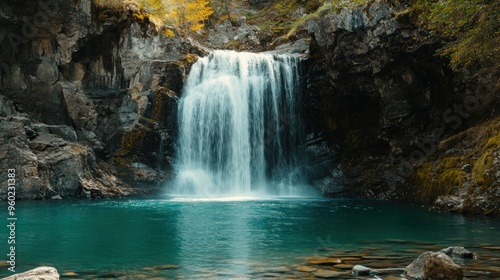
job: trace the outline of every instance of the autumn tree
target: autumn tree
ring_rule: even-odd
[[[213,13],[213,9],[209,6],[210,2],[207,0],[172,0],[173,8],[171,12],[168,17],[175,19],[176,25],[180,27],[184,31],[197,31],[201,29],[204,25],[204,21],[208,19]]]
[[[166,35],[173,36],[172,28],[182,32],[198,31],[204,26],[204,22],[213,14],[213,11],[208,0],[128,0],[124,1],[118,0],[94,0],[97,5],[110,8],[119,8],[131,3],[136,4],[141,10],[142,14],[138,16],[138,19],[148,17],[150,21],[165,28],[164,34]]]

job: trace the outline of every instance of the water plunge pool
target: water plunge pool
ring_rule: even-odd
[[[183,276],[187,279],[222,279],[239,277],[257,279],[265,278],[265,273],[301,278],[304,272],[295,270],[298,266],[307,264],[308,258],[332,255],[339,257],[359,256],[361,264],[401,266],[410,262],[425,250],[437,250],[453,245],[463,246],[489,259],[475,259],[486,266],[499,267],[500,251],[494,249],[500,242],[498,219],[485,217],[471,217],[430,212],[421,207],[382,202],[340,199],[308,198],[258,198],[194,199],[169,197],[160,199],[132,199],[85,201],[22,201],[18,203],[17,244],[17,271],[23,271],[42,265],[54,266],[63,275],[62,279],[78,278],[83,279],[111,278],[130,279]],[[498,274],[479,274],[484,279],[494,279]],[[7,244],[3,241],[1,251],[7,252]],[[8,276],[5,268],[0,276]],[[79,275],[70,277],[74,273]]]

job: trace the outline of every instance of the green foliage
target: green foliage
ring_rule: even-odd
[[[415,198],[419,201],[432,203],[439,195],[444,195],[457,194],[457,191],[462,190],[471,193],[477,190],[484,192],[497,186],[495,182],[495,158],[496,154],[500,148],[500,116],[489,121],[468,129],[441,142],[438,148],[438,154],[443,156],[437,158],[431,162],[426,162],[417,166],[415,171],[413,183],[418,186],[420,192],[415,194]],[[445,151],[448,151],[452,149],[459,151],[454,155],[446,155]],[[467,171],[462,168],[467,165],[471,166],[471,170]]]
[[[472,66],[476,63],[486,66],[498,66],[500,62],[500,0],[417,0],[413,5],[414,10],[419,16],[420,22],[423,27],[431,31],[436,35],[446,40],[448,44],[440,50],[440,54],[448,56],[452,67],[456,69],[465,68]]]
[[[284,16],[288,15],[293,8],[295,4],[295,0],[287,0],[283,1],[279,1],[275,6],[276,11],[282,16]]]
[[[296,32],[299,26],[303,25],[306,21],[314,20],[318,18],[326,13],[331,12],[336,13],[340,12],[343,8],[353,8],[362,5],[370,0],[331,0],[329,1],[314,1],[311,5],[316,7],[317,6],[316,10],[295,21],[291,26],[290,30],[286,36],[289,37]]]

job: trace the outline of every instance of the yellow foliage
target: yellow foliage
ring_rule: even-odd
[[[163,30],[162,34],[166,37],[171,37],[175,36],[174,32],[170,29],[167,28]]]
[[[210,4],[208,0],[176,0],[173,2],[178,2],[171,14],[176,20],[177,25],[181,27],[182,30],[187,31],[197,31],[201,29],[204,25],[204,21],[209,18],[209,16],[213,14],[213,9],[208,5]]]
[[[173,27],[184,32],[197,31],[204,27],[204,21],[208,19],[213,13],[209,0],[129,0],[125,1],[115,0],[93,0],[97,5],[108,8],[123,8],[125,4],[134,3],[140,8],[140,12],[134,13],[134,17],[139,20],[143,20],[147,19],[158,27],[170,26],[162,30],[162,34],[169,37],[174,36]]]

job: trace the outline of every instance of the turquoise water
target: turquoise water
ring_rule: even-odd
[[[495,218],[476,217],[428,212],[425,208],[382,202],[335,199],[299,198],[254,200],[245,198],[236,200],[219,201],[167,199],[134,199],[83,201],[55,201],[17,202],[17,271],[23,271],[41,265],[50,265],[56,267],[60,273],[73,272],[83,275],[97,275],[111,271],[118,271],[126,273],[141,271],[146,267],[169,264],[178,265],[179,269],[161,271],[163,276],[192,276],[201,273],[216,273],[220,277],[243,274],[248,275],[258,270],[300,263],[304,257],[324,254],[330,250],[357,251],[376,248],[394,254],[407,254],[418,247],[434,245],[443,248],[450,245],[460,245],[472,248],[500,244],[500,220]],[[7,232],[4,228],[1,232],[1,252],[7,253]],[[1,268],[0,276],[10,275],[5,268]]]

